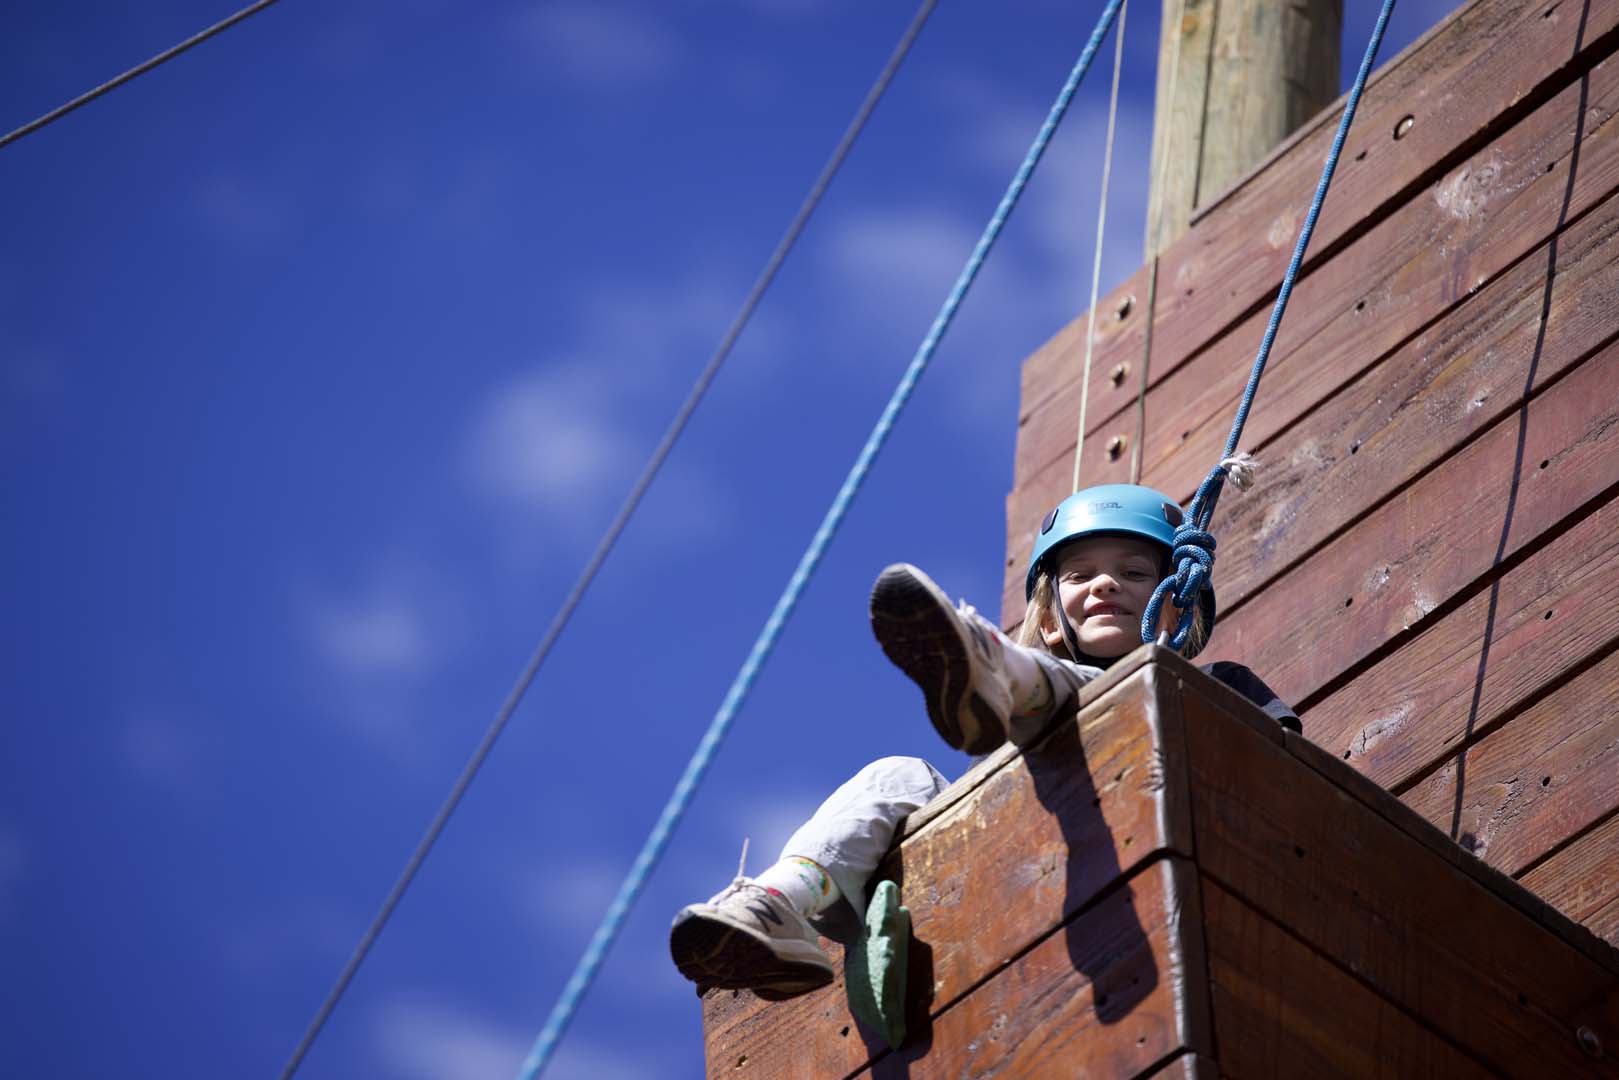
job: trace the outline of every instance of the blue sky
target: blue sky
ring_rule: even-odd
[[[0,727],[0,951],[6,971],[0,1066],[9,1076],[271,1076],[280,1068],[912,13],[912,4],[823,0],[314,5],[290,0],[0,154],[0,448],[3,464],[6,723]],[[414,1079],[512,1074],[1094,23],[1098,5],[1025,1],[942,5],[681,445],[300,1075]],[[579,1015],[550,1075],[629,1080],[702,1074],[699,1002],[668,962],[664,932],[675,909],[726,884],[746,835],[757,870],[826,791],[872,756],[920,753],[954,776],[966,760],[938,743],[907,684],[869,639],[864,596],[881,566],[905,558],[992,610],[999,592],[1020,360],[1086,306],[1111,47],[1098,64]],[[19,124],[227,14],[228,3],[11,4],[0,41],[0,128]],[[1157,10],[1131,10],[1103,290],[1140,265]],[[1450,6],[1430,0],[1398,12],[1383,56],[1392,57]],[[1358,61],[1375,9],[1350,0],[1344,64]]]

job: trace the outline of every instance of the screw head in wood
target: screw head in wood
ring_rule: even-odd
[[[1115,311],[1115,319],[1121,321],[1127,318],[1133,310],[1134,300],[1134,296],[1126,296],[1119,304]]]
[[[1600,1039],[1592,1029],[1587,1026],[1580,1026],[1576,1032],[1577,1040],[1582,1050],[1589,1056],[1593,1058],[1600,1058],[1604,1052]]]
[[[1393,138],[1398,140],[1404,137],[1411,129],[1414,125],[1414,116],[1408,114],[1398,121],[1394,129]]]
[[[1108,441],[1106,445],[1106,452],[1110,460],[1116,461],[1127,446],[1127,437],[1120,435],[1114,435]]]
[[[1121,362],[1111,369],[1108,376],[1109,380],[1113,386],[1117,387],[1122,385],[1128,373],[1129,367],[1127,362]]]

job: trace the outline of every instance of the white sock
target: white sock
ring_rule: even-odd
[[[1012,711],[1015,716],[1043,716],[1051,710],[1055,702],[1053,690],[1042,668],[1029,649],[1005,639],[1003,651],[1005,666],[1009,677],[1012,696]]]
[[[818,913],[837,901],[842,896],[838,886],[818,863],[800,856],[787,856],[752,879],[754,883],[775,893],[788,901],[798,912],[807,917]]]

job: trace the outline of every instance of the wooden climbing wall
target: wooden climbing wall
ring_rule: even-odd
[[[840,948],[826,944],[838,970],[833,985],[780,1003],[765,1002],[747,991],[711,990],[703,998],[707,1075],[714,1079],[998,1077],[1002,1080],[1092,1076],[1140,1080],[1350,1076],[1477,1077],[1492,1076],[1619,1077],[1619,953],[1458,847],[1414,812],[1337,757],[1288,731],[1166,649],[1139,649],[1083,690],[1080,713],[1022,753],[1003,746],[909,820],[876,876],[896,882],[913,918],[905,1005],[907,1038],[892,1050],[849,1011]]]
[[[1308,738],[1393,793],[1487,864],[1509,874],[1598,935],[1619,944],[1619,520],[1619,4],[1609,0],[1474,0],[1381,69],[1369,85],[1243,438],[1262,463],[1257,490],[1243,497],[1228,486],[1215,517],[1220,625],[1205,658],[1245,661],[1300,710]],[[1082,482],[1128,481],[1138,455],[1141,480],[1186,502],[1218,457],[1339,114],[1322,114],[1238,185],[1195,215],[1191,230],[1161,255],[1151,358],[1144,357],[1148,266],[1099,304]],[[1023,572],[1039,520],[1070,489],[1086,318],[1078,318],[1025,363],[1002,621],[1021,617]],[[1137,431],[1136,404],[1144,386],[1144,429]]]

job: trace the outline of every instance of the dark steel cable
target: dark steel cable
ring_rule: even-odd
[[[758,278],[715,352],[691,388],[688,395],[564,601],[506,699],[339,976],[281,1074],[281,1080],[291,1079],[464,795],[660,469],[815,210],[936,5],[937,0],[924,0],[906,29]]]
[[[129,70],[0,138],[0,148],[42,128],[141,75],[161,65],[273,4],[277,0],[256,0],[258,1]]]

